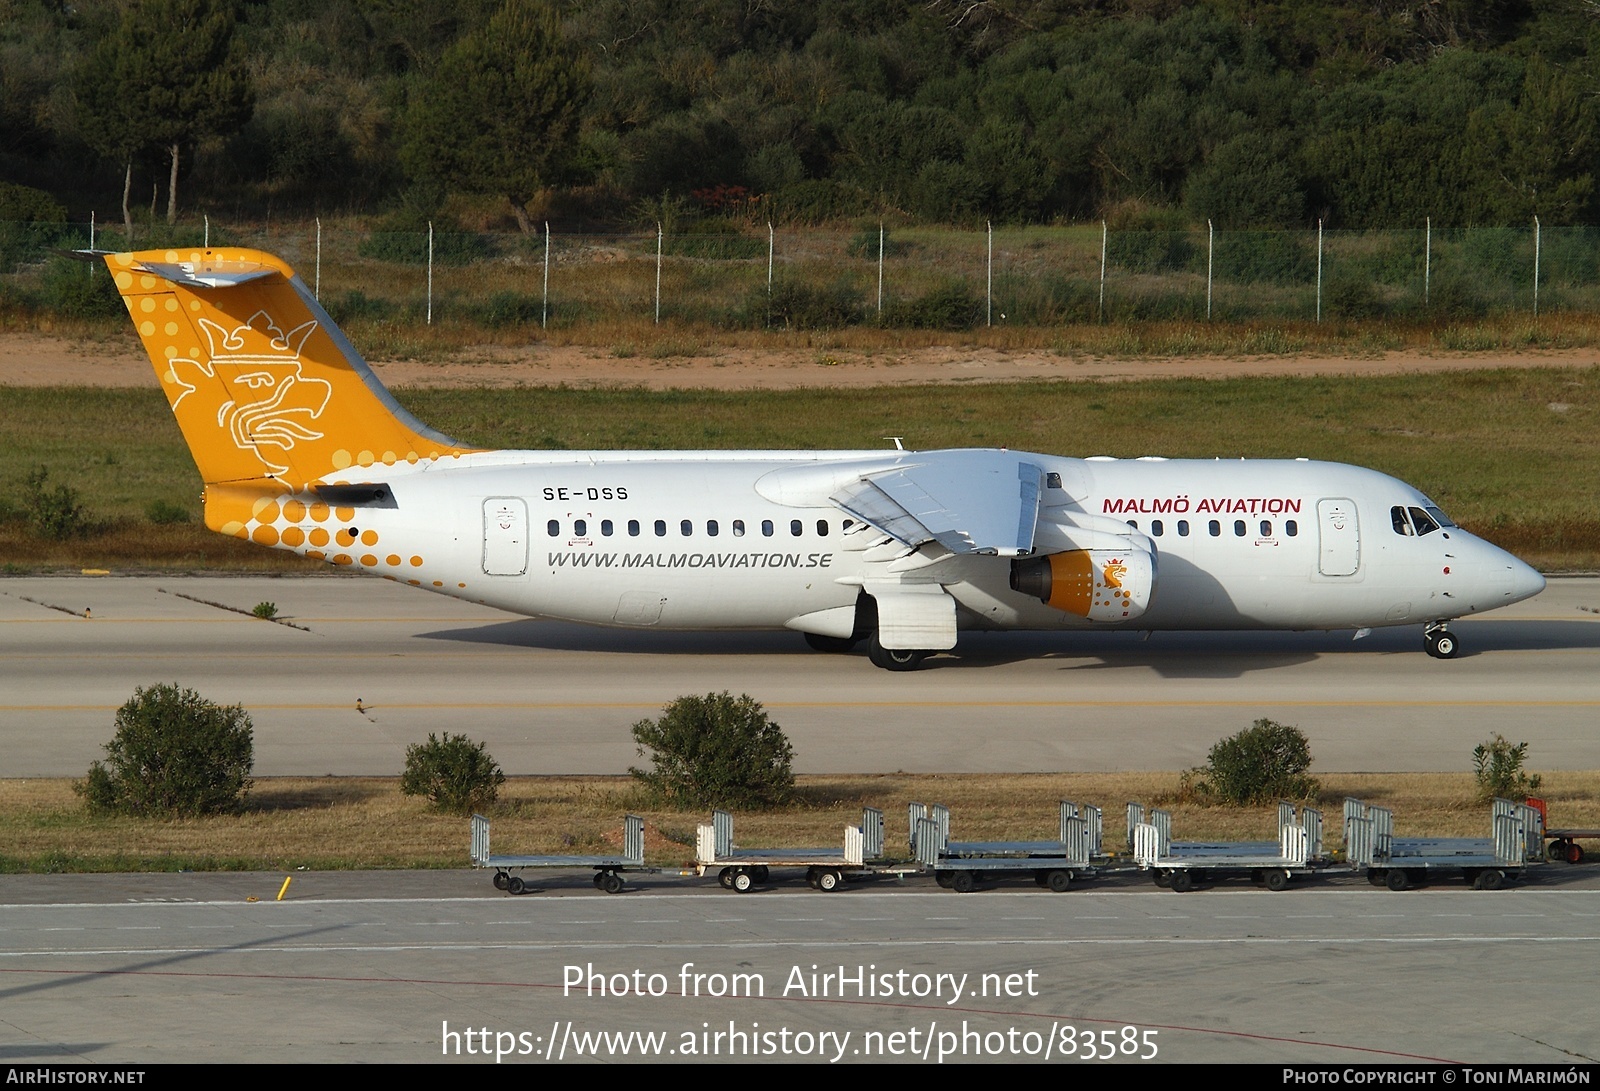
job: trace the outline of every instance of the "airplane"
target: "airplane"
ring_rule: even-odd
[[[1423,493],[1375,470],[1321,461],[1079,458],[996,449],[788,451],[519,451],[470,448],[418,422],[385,388],[287,263],[262,251],[234,248],[95,253],[110,268],[204,481],[205,523],[212,531],[520,614],[604,625],[666,630],[797,630],[815,650],[846,652],[864,640],[873,665],[903,672],[956,645],[961,630],[1359,630],[1422,623],[1427,653],[1448,660],[1461,650],[1449,621],[1532,597],[1545,587],[1542,575],[1510,554],[1458,528]]]

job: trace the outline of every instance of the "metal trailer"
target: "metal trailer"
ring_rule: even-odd
[[[898,866],[884,859],[884,817],[881,809],[868,807],[863,810],[861,825],[846,827],[843,848],[746,848],[734,844],[732,814],[715,809],[711,823],[697,826],[695,871],[699,876],[715,870],[721,886],[744,894],[755,886],[768,882],[772,868],[805,868],[807,883],[819,891],[832,892],[842,886],[847,875],[876,874],[905,874],[918,868]]]
[[[1577,842],[1581,840],[1600,838],[1600,828],[1548,828],[1548,813],[1546,801],[1540,798],[1528,797],[1527,804],[1538,811],[1546,827],[1544,835],[1548,842],[1545,848],[1545,858],[1551,862],[1581,863],[1585,857],[1585,850]]]
[[[1433,877],[1459,874],[1476,890],[1499,890],[1508,879],[1521,877],[1527,865],[1544,858],[1544,830],[1540,810],[1525,804],[1497,798],[1491,805],[1491,836],[1485,839],[1463,838],[1395,838],[1392,810],[1347,797],[1344,804],[1346,852],[1351,866],[1364,869],[1370,883],[1398,892],[1421,885]]]
[[[1037,885],[1059,893],[1069,889],[1073,881],[1095,877],[1104,858],[1101,851],[1102,817],[1099,808],[1063,800],[1059,807],[1059,839],[1052,841],[1006,842],[950,841],[949,836],[949,810],[943,805],[910,804],[909,817],[912,853],[924,869],[932,873],[939,885],[963,893],[974,891],[980,883],[1003,876],[1013,878],[1031,874]]]
[[[492,855],[489,850],[490,821],[487,817],[475,813],[472,817],[472,838],[471,859],[475,867],[497,869],[493,878],[494,886],[515,896],[527,891],[526,880],[510,872],[520,869],[594,869],[594,885],[605,892],[614,894],[624,890],[623,872],[652,872],[658,869],[644,867],[644,820],[638,815],[626,815],[623,826],[623,854],[619,856],[543,855]]]
[[[1314,808],[1297,809],[1292,803],[1280,802],[1278,815],[1279,837],[1276,842],[1175,842],[1171,840],[1171,813],[1156,808],[1146,815],[1141,804],[1129,803],[1128,816],[1134,863],[1151,873],[1156,885],[1182,892],[1194,889],[1197,874],[1211,879],[1247,875],[1274,891],[1284,890],[1294,876],[1308,875],[1328,867],[1323,855],[1323,815]]]

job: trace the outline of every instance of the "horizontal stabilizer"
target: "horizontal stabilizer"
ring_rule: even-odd
[[[250,263],[207,263],[200,265],[193,263],[167,263],[141,262],[134,266],[135,270],[152,274],[183,287],[210,289],[235,287],[248,282],[277,275],[278,270]]]

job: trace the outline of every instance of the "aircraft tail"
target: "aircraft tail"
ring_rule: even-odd
[[[194,249],[107,254],[105,260],[135,324],[207,488],[207,524],[217,531],[239,534],[256,509],[286,493],[301,493],[322,482],[360,483],[386,466],[459,456],[469,449],[421,424],[390,395],[287,263],[261,251],[234,248]]]

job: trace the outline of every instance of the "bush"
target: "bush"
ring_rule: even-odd
[[[973,328],[983,320],[985,313],[985,302],[971,293],[963,282],[951,281],[915,299],[891,302],[884,310],[882,324],[889,327],[943,330],[964,330]]]
[[[253,726],[242,706],[219,706],[190,690],[164,684],[138,689],[116,714],[116,735],[106,747],[107,761],[91,764],[85,781],[73,786],[93,811],[138,816],[196,816],[239,811],[249,788],[253,757]]]
[[[1497,732],[1492,739],[1478,745],[1473,752],[1474,769],[1479,802],[1487,802],[1495,798],[1520,799],[1537,790],[1543,782],[1539,775],[1529,776],[1523,769],[1529,743],[1524,742],[1514,745]]]
[[[275,603],[268,601],[262,601],[257,603],[251,612],[254,616],[262,619],[271,620],[277,617],[278,610]]]
[[[751,291],[747,304],[752,323],[759,328],[808,329],[831,329],[857,324],[862,320],[863,309],[860,295],[846,278],[827,286],[815,286],[798,281],[778,280],[769,293],[764,284]]]
[[[23,505],[30,529],[35,536],[55,540],[63,540],[84,535],[89,531],[89,520],[75,490],[64,484],[48,487],[49,470],[41,466],[28,474],[24,480]]]
[[[191,519],[189,510],[184,505],[163,499],[156,499],[148,504],[145,509],[146,520],[155,525],[175,525],[188,523]]]
[[[769,808],[786,803],[793,793],[792,748],[780,727],[769,719],[760,704],[746,694],[735,698],[727,693],[680,697],[666,706],[659,720],[642,720],[634,725],[633,733],[641,758],[650,750],[653,771],[630,768],[629,773],[670,803],[687,808],[722,807]]]
[[[495,801],[506,778],[502,770],[487,752],[485,742],[474,743],[467,736],[447,734],[441,739],[430,733],[427,743],[407,746],[405,769],[400,784],[403,794],[426,797],[433,809],[466,815],[483,810]]]
[[[1279,798],[1302,799],[1315,795],[1319,788],[1318,782],[1305,774],[1312,763],[1308,739],[1298,728],[1263,718],[1255,721],[1252,727],[1214,745],[1208,755],[1208,763],[1200,772],[1194,788],[1199,795],[1225,804],[1240,805],[1264,802]]]

